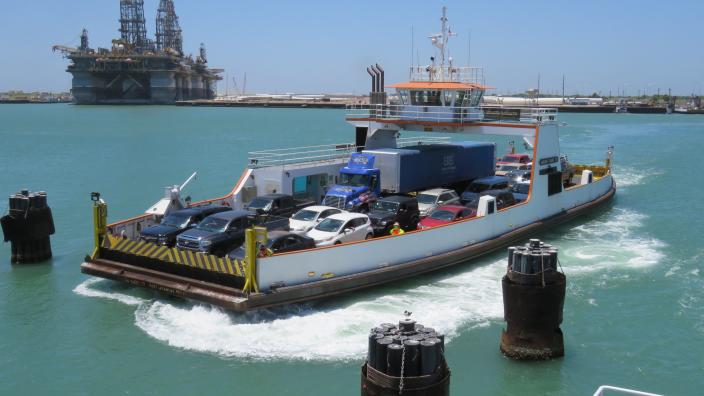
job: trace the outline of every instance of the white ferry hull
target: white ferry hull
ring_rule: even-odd
[[[597,208],[610,201],[616,190],[612,177],[607,175],[593,183],[562,192],[567,197],[579,199],[579,203],[552,211],[550,215],[532,220],[534,207],[528,203],[484,217],[393,237],[387,237],[374,240],[271,257],[259,261],[258,274],[262,292],[246,295],[236,288],[148,269],[124,263],[101,259],[89,261],[82,265],[82,272],[150,288],[185,298],[190,298],[215,304],[234,311],[246,311],[330,297],[438,270],[462,263],[511,244],[516,243]],[[301,283],[280,287],[271,292],[267,286],[284,276],[291,277],[289,281],[300,279]],[[524,218],[529,222],[523,225],[507,223],[517,209],[516,215]],[[360,266],[366,266],[367,270],[359,270]],[[315,272],[315,276],[309,276],[309,272]],[[354,272],[345,274],[346,269]]]

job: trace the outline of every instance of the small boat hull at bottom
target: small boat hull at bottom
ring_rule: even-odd
[[[88,274],[150,288],[176,296],[202,301],[240,312],[324,298],[370,287],[449,267],[478,257],[500,248],[516,243],[528,237],[597,208],[610,201],[616,191],[613,183],[611,189],[605,194],[595,200],[559,213],[553,216],[517,229],[492,239],[477,243],[460,249],[405,263],[355,274],[292,286],[282,287],[267,293],[254,293],[247,295],[238,289],[213,283],[147,269],[119,262],[98,259],[81,264],[81,272]]]

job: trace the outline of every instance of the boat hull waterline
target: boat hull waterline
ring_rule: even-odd
[[[81,271],[87,274],[148,288],[183,298],[193,299],[217,305],[229,310],[241,312],[325,298],[391,282],[442,269],[468,261],[553,228],[557,225],[583,215],[606,204],[615,194],[616,186],[610,174],[592,183],[574,188],[578,190],[589,188],[605,187],[605,192],[593,199],[545,218],[511,230],[495,237],[457,248],[420,258],[397,263],[383,263],[374,269],[352,274],[336,276],[291,286],[284,286],[259,293],[244,294],[241,289],[217,283],[169,273],[102,258],[88,260],[81,265]],[[412,233],[399,237],[387,237],[348,245],[384,244],[386,248],[395,251],[392,241],[414,235],[431,235],[440,229],[430,229]],[[464,223],[458,223],[439,228],[459,232]],[[343,253],[345,245],[324,249]],[[510,208],[487,217],[504,214],[520,208]],[[322,249],[314,249],[310,253],[320,253]],[[531,210],[528,201],[523,209]],[[302,254],[291,254],[291,259]],[[571,194],[570,189],[561,194]],[[266,263],[277,256],[262,261]],[[428,242],[434,238],[423,238]]]

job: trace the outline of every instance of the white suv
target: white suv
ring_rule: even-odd
[[[332,215],[344,212],[340,209],[327,206],[310,206],[296,212],[289,220],[289,227],[292,232],[308,232],[316,225],[326,218]]]
[[[439,206],[451,204],[460,204],[460,198],[456,191],[449,189],[437,188],[420,192],[417,196],[418,205],[420,213],[420,217],[425,217],[433,210]]]
[[[370,221],[367,215],[359,213],[349,213],[345,212],[329,216],[308,232],[307,236],[314,239],[317,247],[328,246],[343,243],[368,239],[373,238],[373,229]]]

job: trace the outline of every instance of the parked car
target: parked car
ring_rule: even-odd
[[[344,212],[343,210],[327,206],[313,205],[315,206],[309,206],[296,212],[289,220],[289,227],[291,231],[306,232],[310,231],[314,226],[326,218],[334,214],[338,214]]]
[[[513,184],[510,188],[510,190],[514,197],[517,202],[522,202],[527,200],[530,187],[530,181],[522,181]]]
[[[488,177],[480,178],[475,180],[470,183],[462,194],[461,199],[464,204],[470,203],[479,198],[481,192],[488,190],[499,190],[508,188],[508,179],[504,176],[490,176]]]
[[[512,171],[521,170],[526,171],[532,168],[532,163],[525,164],[519,163],[506,163],[500,165],[495,172],[495,175],[501,176],[505,176],[507,174]]]
[[[307,236],[314,239],[317,246],[326,246],[373,238],[373,229],[368,216],[360,213],[351,213],[345,212],[329,216],[318,224],[311,230],[307,233]]]
[[[465,206],[454,204],[456,205],[444,205],[437,208],[433,211],[419,223],[419,229],[426,229],[468,218],[475,217],[477,213],[476,210]]]
[[[228,207],[212,205],[205,205],[203,206],[197,206],[172,212],[163,218],[160,224],[151,226],[141,231],[140,235],[140,239],[144,241],[171,247],[175,246],[177,235],[193,227],[204,218],[212,214],[232,210]]]
[[[270,231],[267,236],[267,242],[265,246],[274,254],[314,248],[316,247],[315,242],[313,239],[303,235],[287,231]],[[245,250],[244,246],[239,246],[227,255],[232,258],[244,259],[245,255]]]
[[[525,154],[507,154],[498,160],[496,165],[498,170],[500,165],[511,163],[520,163],[525,164],[533,162],[529,155]]]
[[[420,192],[417,196],[418,205],[421,217],[425,217],[433,210],[439,206],[453,204],[460,202],[460,198],[456,191],[449,189],[437,188]]]
[[[514,205],[518,202],[511,191],[508,189],[504,189],[502,190],[486,190],[481,193],[480,192],[480,196],[493,196],[496,201],[496,206],[497,210],[501,210],[507,207]],[[465,205],[467,207],[476,211],[478,206],[479,199],[477,199]]]
[[[508,179],[509,183],[509,185],[520,182],[525,181],[530,181],[531,179],[531,171],[529,170],[515,170],[509,172],[505,175]]]
[[[238,210],[222,212],[211,215],[202,220],[196,227],[177,236],[177,248],[196,251],[221,256],[243,243],[245,230],[255,225],[265,227],[270,230],[280,229],[288,227],[288,219],[279,217],[265,216],[258,216],[248,211]]]
[[[398,222],[401,228],[407,231],[416,229],[420,219],[419,204],[415,197],[397,195],[382,198],[376,201],[371,205],[370,210],[367,214],[370,219],[375,236],[388,235],[395,222]]]
[[[283,194],[266,194],[255,198],[248,204],[246,205],[246,209],[257,214],[263,214],[277,216],[289,217],[301,209],[315,204],[314,200],[296,200],[291,195]]]

